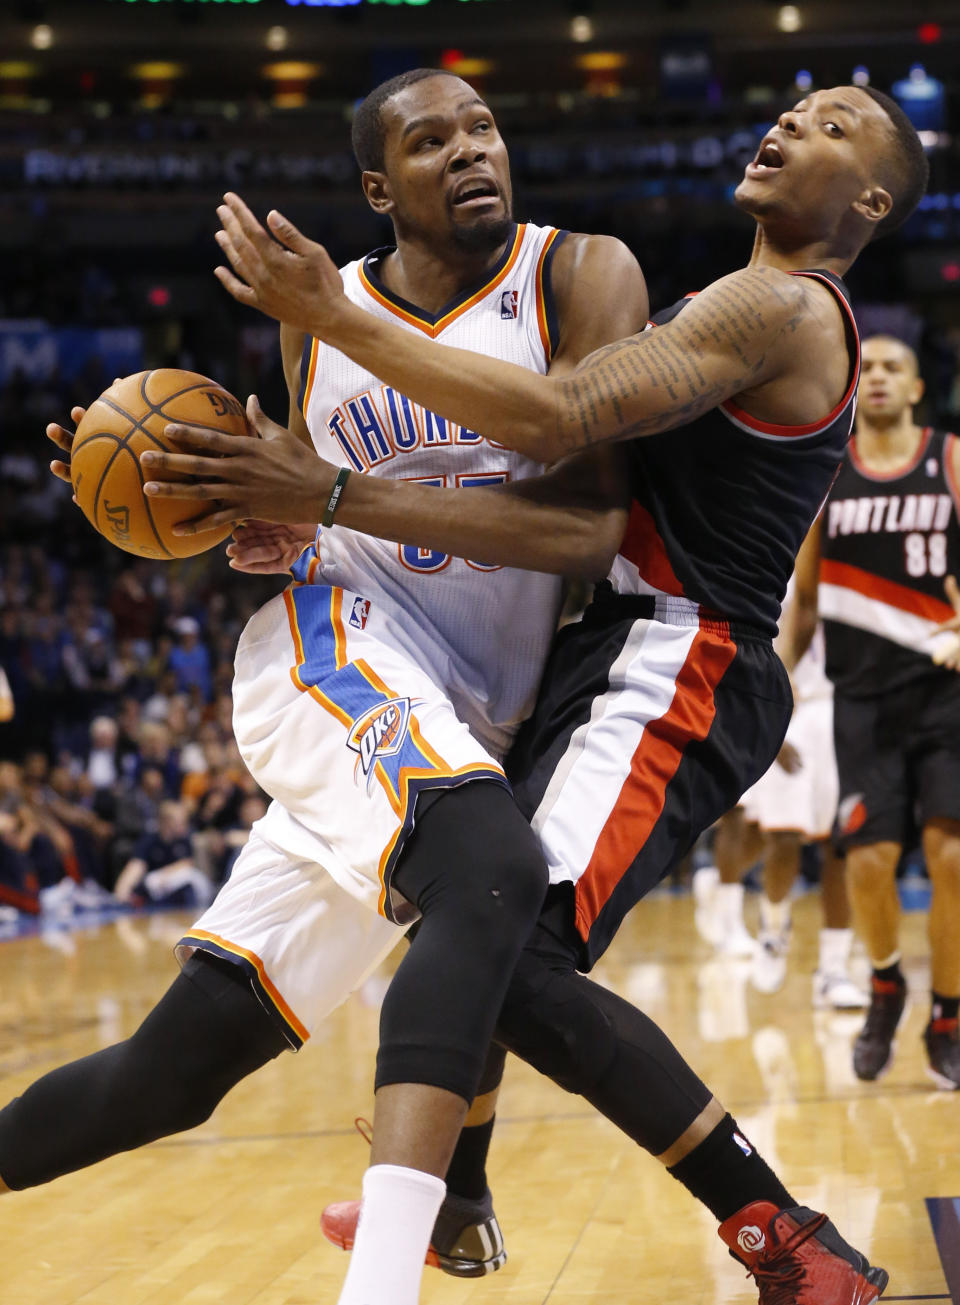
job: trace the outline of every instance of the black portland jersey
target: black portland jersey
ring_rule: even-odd
[[[631,441],[626,447],[630,467],[632,504],[625,536],[610,578],[620,593],[683,597],[699,605],[705,615],[749,626],[772,637],[776,632],[780,607],[798,550],[827,493],[847,443],[852,426],[859,369],[859,341],[845,285],[830,273],[813,270],[793,273],[822,281],[835,293],[846,318],[851,365],[847,390],[836,408],[818,423],[783,427],[758,420],[728,401],[681,428]],[[669,322],[690,303],[691,295],[653,318],[654,327]]]
[[[871,473],[859,462],[854,439],[828,498],[822,519],[819,603],[825,626],[828,675],[843,692],[856,696],[879,693],[927,676],[948,674],[931,662],[933,627],[955,614],[944,596],[944,577],[960,568],[960,527],[957,520],[958,488],[953,479],[950,457],[957,436],[927,429],[910,465],[891,474]]]

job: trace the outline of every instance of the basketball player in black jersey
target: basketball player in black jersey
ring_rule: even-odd
[[[925,187],[926,164],[915,132],[893,102],[875,92],[843,87],[813,95],[782,116],[747,170],[736,200],[759,221],[752,264],[663,314],[660,329],[601,350],[570,379],[554,384],[449,348],[430,347],[372,321],[344,301],[336,272],[324,252],[274,212],[267,221],[276,243],[235,195],[226,197],[219,240],[232,268],[217,273],[236,299],[327,340],[418,401],[511,446],[549,461],[606,441],[621,441],[633,504],[613,581],[557,642],[536,713],[514,755],[515,791],[545,843],[554,887],[507,994],[497,1039],[572,1091],[578,1091],[654,1154],[724,1221],[720,1233],[761,1282],[761,1299],[806,1302],[872,1302],[887,1280],[810,1211],[796,1209],[717,1102],[644,1016],[579,974],[603,952],[624,913],[773,760],[789,719],[790,692],[770,642],[793,559],[839,464],[852,420],[858,361],[855,329],[840,276],[873,234],[906,218]],[[267,443],[178,433],[190,454],[149,457],[150,474],[185,470],[202,479],[189,488],[152,481],[149,494],[221,501],[186,531],[252,515],[287,522],[328,501],[335,469],[312,466],[280,431]],[[496,562],[516,559],[516,521],[497,532],[497,496],[369,484],[354,477],[341,499],[343,525]],[[592,784],[578,791],[578,761],[591,762]],[[364,1221],[357,1236],[368,1254],[378,1233]]]
[[[953,577],[960,569],[960,438],[915,424],[913,409],[924,393],[914,352],[900,340],[878,335],[864,341],[855,435],[820,518],[802,549],[796,571],[814,621],[818,602],[826,634],[826,671],[835,686],[835,738],[840,784],[839,831],[846,848],[849,898],[873,965],[870,1010],[853,1049],[853,1067],[859,1079],[874,1080],[888,1068],[907,990],[900,963],[897,865],[918,821],[930,881],[931,1013],[923,1035],[931,1075],[941,1088],[960,1088],[960,741],[960,677],[940,661],[955,658],[955,637],[936,628],[953,617]],[[798,652],[812,627],[809,618],[798,631]]]

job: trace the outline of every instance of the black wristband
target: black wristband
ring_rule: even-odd
[[[351,472],[351,468],[341,467],[338,472],[327,504],[321,522],[322,528],[329,528],[333,523],[334,517],[340,502],[343,489]]]

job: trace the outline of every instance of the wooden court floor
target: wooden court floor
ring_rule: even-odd
[[[204,1127],[0,1203],[0,1304],[11,1305],[316,1305],[335,1301],[347,1258],[322,1240],[317,1221],[325,1203],[357,1194],[367,1148],[351,1127],[354,1115],[372,1112],[372,1067],[384,973],[370,981],[299,1056],[286,1055],[238,1088]],[[748,962],[718,962],[694,934],[690,897],[651,898],[636,910],[596,974],[663,1024],[802,1203],[828,1211],[846,1236],[892,1273],[886,1300],[950,1300],[950,1246],[939,1255],[925,1201],[960,1197],[960,1093],[936,1092],[924,1075],[920,1034],[927,1015],[924,916],[907,916],[904,948],[913,999],[904,1019],[895,1067],[879,1085],[859,1085],[850,1070],[849,1045],[861,1016],[813,1013],[808,997],[819,911],[814,896],[797,902],[790,974],[783,992],[771,998],[751,990]],[[427,1305],[594,1305],[609,1302],[735,1305],[756,1300],[756,1291],[717,1239],[712,1219],[653,1162],[584,1105],[519,1064],[510,1064],[489,1172],[510,1257],[504,1270],[480,1282],[459,1282],[428,1269],[421,1297]],[[0,943],[0,1100],[6,1101],[54,1066],[108,1044],[131,1032],[174,975],[171,948],[185,919],[167,915],[125,919],[98,929]]]

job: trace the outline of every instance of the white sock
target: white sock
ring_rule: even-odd
[[[791,918],[791,906],[789,896],[776,904],[763,894],[760,901],[760,917],[762,930],[766,932],[781,935],[787,932],[790,926]]]
[[[819,936],[819,954],[818,969],[822,974],[843,975],[847,973],[853,938],[853,929],[821,928]]]
[[[446,1184],[442,1179],[418,1170],[392,1165],[376,1165],[367,1169],[363,1177],[361,1211],[348,1271],[339,1299],[339,1305],[417,1305],[425,1257],[437,1215],[446,1192]]]
[[[743,915],[744,887],[742,883],[719,883],[716,889],[716,912],[724,933],[728,933],[740,929],[745,929]]]

